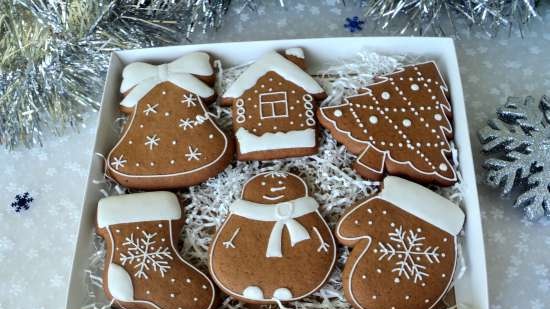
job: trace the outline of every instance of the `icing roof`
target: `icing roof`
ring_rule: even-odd
[[[317,94],[325,92],[320,85],[306,72],[290,61],[275,51],[271,51],[263,56],[253,64],[228,88],[223,96],[225,98],[235,98],[239,97],[247,90],[253,87],[261,77],[271,70],[277,73],[285,79],[301,87],[307,92],[311,94]]]

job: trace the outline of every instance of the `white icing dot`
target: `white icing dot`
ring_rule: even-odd
[[[161,241],[164,242],[165,240],[165,238],[161,238]],[[173,280],[175,280],[174,278]]]
[[[138,163],[136,163],[135,166],[138,167],[141,165]]]
[[[446,164],[444,163],[442,163],[439,165],[439,169],[442,171],[447,171],[448,168]]]
[[[394,280],[395,283],[399,283],[400,281],[400,280],[397,276]]]
[[[186,281],[187,283],[191,283],[191,279],[189,278],[187,278]]]
[[[209,134],[209,137],[208,135],[209,139],[213,139],[214,135],[213,134]]]
[[[147,289],[146,294],[150,294],[150,291],[148,290]]]
[[[373,294],[372,299],[376,299],[377,297],[378,296],[374,295]]]
[[[206,290],[207,288],[207,286],[206,285],[202,285],[202,289]]]
[[[378,118],[375,116],[373,115],[369,117],[369,122],[372,124],[376,124],[378,122]]]
[[[164,226],[162,224],[158,224],[158,227],[161,228]]]
[[[120,230],[118,229],[115,230],[116,233],[120,233]]]
[[[262,180],[261,184],[262,186],[266,186],[266,182],[263,182]]]
[[[171,114],[169,112],[164,112],[166,113],[163,115],[168,116]]]
[[[366,275],[362,275],[362,279],[366,279],[368,277]]]
[[[412,123],[411,120],[406,118],[405,120],[404,118],[403,122],[402,120],[403,126],[408,127],[410,127]]]
[[[130,144],[133,144],[133,141],[131,140],[130,139],[128,143]]]
[[[334,116],[337,117],[341,117],[342,115],[342,111],[340,109],[336,109],[334,112]]]
[[[142,124],[140,124],[139,127],[142,128],[145,126]]]
[[[175,296],[175,294],[171,293],[170,296],[172,298],[176,297]]]
[[[425,299],[425,303],[429,303],[429,299]]]
[[[381,272],[382,274],[382,270],[378,268],[376,271],[376,272],[380,274]]]
[[[412,89],[410,90],[417,91],[419,90],[419,86],[417,84],[413,83],[413,85],[412,83],[410,87]]]
[[[408,296],[407,294],[405,297],[406,300],[409,300],[410,298],[409,294]]]
[[[177,143],[176,140],[173,140],[172,143],[174,145]]]
[[[197,302],[198,300],[199,299],[195,297],[194,299],[193,297],[193,301]]]
[[[421,228],[417,228],[416,230],[418,233],[422,232],[422,229]]]
[[[384,209],[382,212],[383,215],[386,215],[387,213],[386,209],[385,211]]]
[[[170,163],[170,164],[174,165],[172,164],[175,164],[175,160],[171,160]]]
[[[156,164],[154,162],[150,162],[150,166],[154,166]]]
[[[354,224],[359,225],[359,221],[357,219],[356,221],[355,219]]]
[[[162,95],[166,95],[166,91],[162,91]]]
[[[391,97],[389,92],[385,91],[381,93],[381,98],[385,100],[391,99],[389,98]]]
[[[368,221],[368,224],[371,225],[374,223],[372,221]]]
[[[444,278],[446,277],[446,274],[442,274],[441,277]]]
[[[426,283],[423,282],[422,284],[421,282],[421,286],[424,287],[426,286]]]

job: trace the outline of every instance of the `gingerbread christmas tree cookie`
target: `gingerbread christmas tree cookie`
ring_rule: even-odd
[[[353,247],[343,272],[343,287],[346,298],[356,309],[379,308],[410,309],[429,309],[439,302],[449,288],[454,275],[457,252],[456,236],[461,231],[464,221],[464,214],[458,206],[424,187],[404,179],[388,175],[384,180],[381,193],[361,203],[352,206],[339,221],[336,228],[336,236],[342,244]]]
[[[421,183],[433,183],[446,186],[456,182],[457,177],[449,158],[451,151],[449,141],[452,136],[451,115],[451,106],[447,98],[447,87],[434,61],[404,67],[393,73],[380,77],[378,82],[367,87],[362,93],[346,98],[344,104],[320,108],[318,117],[321,124],[330,131],[334,138],[345,145],[349,151],[359,156],[354,166],[357,172],[367,179],[381,180],[385,173],[404,176]]]
[[[231,212],[215,236],[210,249],[209,268],[215,283],[226,293],[242,301],[250,303],[265,304],[298,300],[320,289],[329,276],[336,259],[335,243],[330,229],[318,211],[318,204],[309,194],[305,182],[294,174],[278,172],[267,172],[252,177],[244,186],[241,199],[235,201],[231,207]]]
[[[196,52],[184,56],[170,63],[156,66],[144,63],[132,63],[124,69],[121,90],[126,95],[121,104],[122,110],[130,114],[125,131],[108,156],[108,173],[121,184],[130,188],[145,189],[177,188],[197,184],[221,172],[230,162],[233,152],[232,142],[213,120],[205,104],[215,99],[215,92],[207,83],[214,82],[214,74],[208,53]]]
[[[97,224],[98,232],[106,241],[105,271],[103,275],[104,289],[108,298],[118,307],[140,309],[216,309],[217,301],[216,291],[212,282],[207,276],[182,259],[175,245],[178,241],[177,235],[183,224],[182,210],[175,194],[168,192],[149,192],[110,197],[100,200],[97,213]]]
[[[303,50],[299,48],[286,49],[284,56],[274,51],[267,53],[250,66],[228,89],[223,96],[223,103],[232,107],[233,126],[237,142],[237,156],[239,160],[263,160],[310,155],[316,153],[318,148],[317,133],[317,121],[315,117],[317,102],[326,96],[324,91],[320,86],[305,70],[305,62]]]

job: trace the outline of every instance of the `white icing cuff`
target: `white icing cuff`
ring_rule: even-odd
[[[115,224],[139,222],[167,220],[176,220],[181,218],[181,210],[179,202],[175,194],[168,192],[160,191],[158,192],[152,192],[129,194],[104,198],[99,201],[97,213],[97,223],[98,227],[103,228],[107,226]]]
[[[303,50],[300,48],[290,48],[285,50],[285,54],[289,56],[293,56],[298,58],[305,59],[305,56]]]
[[[259,79],[267,73],[271,71],[275,72],[288,81],[302,88],[307,92],[311,94],[317,94],[325,92],[322,88],[310,75],[295,64],[276,52],[272,51],[264,55],[247,69],[227,90],[223,96],[225,98],[238,98],[247,90],[255,86]]]
[[[391,203],[409,213],[447,232],[452,235],[456,235],[461,231],[464,222],[465,216],[461,209],[457,205],[426,188],[413,182],[394,176],[387,176],[383,182],[384,186],[378,197]]]
[[[316,133],[314,129],[309,128],[309,129],[285,132],[278,132],[274,133],[268,132],[258,136],[241,127],[237,131],[235,134],[239,144],[239,150],[241,154],[244,154],[256,151],[296,148],[308,148],[315,147],[316,143]]]

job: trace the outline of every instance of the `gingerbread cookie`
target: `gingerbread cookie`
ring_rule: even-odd
[[[349,151],[359,156],[353,167],[359,174],[368,179],[381,180],[385,171],[390,174],[404,176],[421,183],[433,183],[445,186],[452,185],[457,179],[454,169],[448,158],[451,153],[449,141],[452,137],[451,114],[451,106],[447,98],[447,87],[434,61],[420,64],[407,66],[391,74],[380,77],[378,82],[369,86],[360,94],[345,98],[345,104],[320,108],[318,115],[320,123],[330,131],[334,138],[345,145]]]
[[[341,218],[336,227],[336,236],[342,244],[353,247],[343,271],[343,285],[346,298],[356,309],[377,308],[414,309],[431,309],[445,294],[449,288],[454,275],[457,251],[456,235],[461,231],[464,220],[464,214],[458,206],[433,192],[415,183],[393,176],[389,176],[384,179],[382,191],[376,196],[354,206]]]
[[[208,277],[181,258],[175,245],[178,241],[177,235],[183,224],[180,205],[176,196],[169,192],[148,192],[110,197],[100,200],[97,213],[97,224],[98,232],[106,241],[105,271],[103,275],[104,289],[108,298],[119,307],[137,309],[205,309],[216,308],[217,298],[214,286]]]
[[[223,104],[232,106],[233,127],[237,141],[237,160],[265,160],[310,155],[316,153],[318,148],[317,136],[318,132],[315,116],[318,101],[326,97],[324,90],[319,85],[305,70],[304,52],[299,48],[286,49],[284,56],[274,51],[266,54],[249,67],[227,90],[223,96]]]
[[[232,204],[231,212],[217,233],[210,248],[209,268],[215,283],[228,294],[244,302],[263,304],[298,300],[318,290],[328,278],[336,259],[335,241],[329,228],[317,209],[319,205],[308,193],[307,187],[304,181],[293,173],[267,172],[252,177],[244,186],[241,198]]]
[[[213,120],[203,101],[209,102],[215,99],[214,90],[203,81],[213,83],[214,74],[208,53],[196,52],[184,56],[170,63],[156,66],[138,62],[129,65],[124,69],[121,92],[127,93],[121,104],[123,111],[131,113],[125,132],[108,156],[108,173],[117,181],[127,187],[141,189],[177,188],[197,184],[218,174],[230,163],[233,152],[232,142]]]

